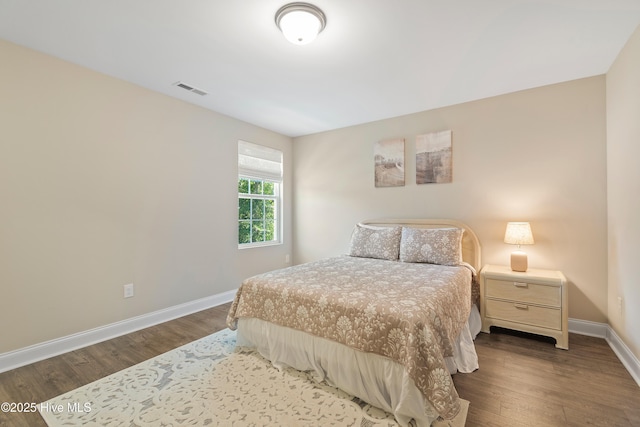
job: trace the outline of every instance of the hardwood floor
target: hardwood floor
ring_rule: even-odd
[[[226,328],[226,316],[231,304],[225,304],[107,341],[0,374],[0,402],[40,403],[81,386],[218,331]],[[0,426],[23,427],[47,426],[38,413],[0,413]]]
[[[615,355],[605,340],[581,335],[570,334],[568,351],[554,348],[553,340],[504,330],[492,331],[491,335],[480,333],[475,342],[479,360],[480,369],[470,374],[454,374],[454,382],[460,396],[471,402],[466,426],[506,426],[510,427],[527,426],[640,426],[640,388]]]
[[[560,350],[547,340],[496,330],[491,334],[480,334],[475,343],[481,368],[472,374],[454,374],[454,382],[461,397],[471,402],[467,419],[468,426],[640,426],[640,389],[619,361],[606,342],[601,339],[570,334],[570,351]],[[229,304],[220,306],[7,372],[0,374],[0,402],[39,403],[224,328]],[[0,413],[0,426],[46,426],[38,413]]]

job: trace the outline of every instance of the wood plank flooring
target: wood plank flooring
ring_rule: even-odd
[[[231,304],[225,304],[107,341],[0,374],[0,402],[33,402],[37,404],[148,359],[218,331],[226,328],[226,316]],[[0,413],[0,427],[28,427],[47,426],[38,413]]]
[[[491,334],[480,334],[475,342],[481,368],[474,373],[454,375],[454,382],[460,396],[471,402],[466,426],[503,426],[507,427],[530,426],[599,426],[640,426],[640,388],[617,358],[605,340],[570,333],[569,350],[555,349],[554,340],[505,330],[493,329]]]
[[[480,334],[475,343],[481,368],[472,374],[454,374],[454,382],[461,397],[471,402],[467,422],[468,427],[506,426],[510,427],[529,426],[640,426],[640,389],[603,339],[570,334],[570,351],[556,349],[550,341],[503,330],[495,330],[490,334]],[[0,374],[0,402],[30,402],[39,403],[192,341],[225,328],[225,318],[230,305],[226,304],[14,370]],[[0,413],[0,426],[47,426],[38,413]]]

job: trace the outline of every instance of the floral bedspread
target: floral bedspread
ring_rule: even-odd
[[[375,353],[390,358],[403,365],[418,388],[444,419],[452,419],[459,412],[459,400],[451,377],[446,368],[444,357],[453,355],[453,345],[470,313],[472,272],[464,266],[444,266],[341,256],[299,265],[251,277],[244,282],[238,291],[227,318],[227,324],[232,329],[236,329],[238,317],[253,317],[336,341],[358,350]]]

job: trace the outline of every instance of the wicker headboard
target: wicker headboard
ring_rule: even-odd
[[[363,224],[375,226],[383,226],[387,227],[396,226],[400,226],[416,228],[447,228],[456,227],[464,230],[462,238],[462,252],[463,260],[473,266],[479,272],[481,268],[481,248],[480,243],[475,233],[465,224],[456,220],[446,219],[371,219],[360,222]]]

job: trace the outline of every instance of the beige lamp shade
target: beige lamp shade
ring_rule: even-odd
[[[527,271],[528,265],[528,261],[526,253],[520,250],[520,245],[534,244],[534,240],[529,222],[508,222],[506,230],[504,240],[505,243],[518,245],[518,249],[511,254],[511,270],[516,271],[523,272]]]
[[[529,222],[508,222],[506,230],[504,239],[504,243],[520,245],[527,244],[534,244],[534,240]]]

